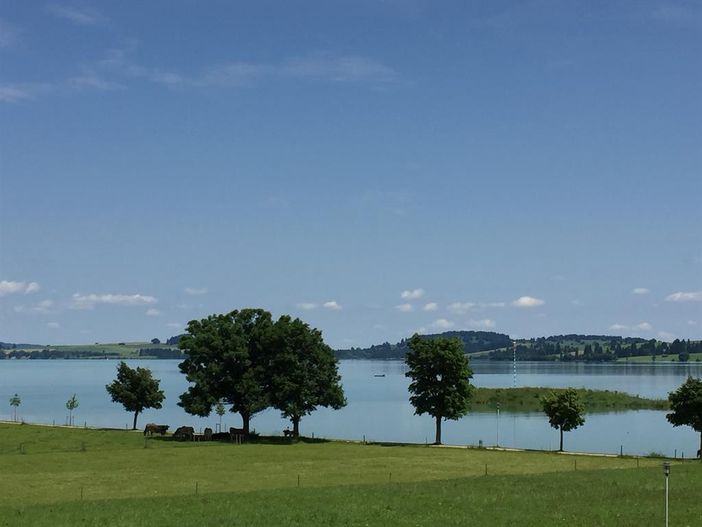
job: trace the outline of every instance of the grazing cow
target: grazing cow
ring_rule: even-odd
[[[144,432],[144,436],[148,435],[152,436],[155,432],[161,435],[165,435],[169,427],[168,425],[161,425],[150,423],[145,426]]]
[[[207,427],[208,428],[205,428],[203,435],[203,440],[207,441],[211,441],[212,440],[213,432],[211,428]]]
[[[695,457],[699,458],[702,458],[702,449],[701,449],[697,451],[697,456]]]
[[[188,440],[192,441],[194,436],[194,428],[189,426],[181,426],[173,433],[173,438],[179,440]]]
[[[293,437],[294,433],[294,432],[287,428],[283,431],[285,437]]]
[[[217,433],[213,433],[212,436],[212,440],[227,440],[227,441],[231,440],[231,436],[230,433],[224,432],[221,432]]]
[[[240,428],[230,427],[229,431],[230,435],[245,435],[244,429],[242,428]]]

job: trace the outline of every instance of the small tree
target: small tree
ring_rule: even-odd
[[[222,401],[218,401],[215,407],[215,411],[216,413],[219,417],[219,428],[221,432],[222,424],[222,418],[224,415],[226,411],[225,407]]]
[[[463,350],[463,343],[458,339],[437,338],[431,339],[423,338],[416,334],[409,341],[410,351],[405,358],[409,369],[405,376],[413,379],[408,388],[411,394],[410,401],[415,408],[415,414],[419,415],[427,413],[435,418],[436,428],[435,444],[441,444],[441,424],[443,419],[457,420],[468,412],[468,407],[473,391],[469,381],[473,374]]]
[[[585,420],[583,416],[584,410],[584,406],[575,390],[570,388],[562,392],[552,392],[541,399],[543,410],[548,417],[550,425],[554,428],[560,430],[560,444],[559,451],[563,451],[563,432],[573,430],[584,424]]]
[[[700,433],[700,453],[702,453],[702,380],[694,378],[690,376],[677,390],[669,394],[670,407],[672,412],[666,415],[667,420],[675,427],[685,425],[689,426],[695,431]]]
[[[76,394],[72,394],[74,395],[67,401],[66,406],[66,407],[69,411],[69,425],[72,425],[74,421],[73,420],[73,412],[79,405],[78,398],[77,400]]]
[[[139,367],[132,369],[124,362],[120,362],[117,371],[117,379],[110,384],[106,385],[106,389],[114,402],[121,403],[127,411],[134,412],[133,429],[136,430],[138,416],[144,409],[151,408],[160,409],[165,398],[163,391],[159,389],[159,380],[152,377],[151,370]]]
[[[11,407],[13,407],[13,421],[17,422],[17,409],[20,405],[21,403],[21,399],[16,392],[13,397],[10,398],[9,402]]]
[[[160,339],[156,338],[153,338],[151,341],[152,344],[157,345],[161,343]]]

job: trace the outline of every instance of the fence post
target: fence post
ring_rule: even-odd
[[[195,495],[198,495],[199,490],[198,487],[199,485],[197,481],[196,480],[195,489]]]
[[[485,467],[485,476],[489,475],[488,474],[488,465],[486,462]]]
[[[298,473],[297,480],[297,486],[299,489],[300,485],[300,476]]]

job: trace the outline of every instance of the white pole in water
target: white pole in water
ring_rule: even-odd
[[[513,387],[516,388],[517,378],[517,372],[516,351],[516,341],[513,346]]]
[[[500,447],[499,446],[499,424],[500,410],[500,406],[498,402],[497,405],[497,431],[496,446]]]
[[[670,463],[666,462],[663,465],[665,480],[665,526],[668,527],[669,525],[669,481],[670,467]]]

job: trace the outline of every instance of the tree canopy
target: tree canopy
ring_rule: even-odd
[[[554,428],[560,430],[560,442],[559,451],[563,451],[563,432],[573,430],[584,424],[585,420],[583,416],[584,410],[584,406],[577,393],[574,389],[570,388],[560,393],[552,392],[548,395],[542,398],[542,407],[549,420],[549,424]]]
[[[691,427],[695,431],[700,433],[700,452],[702,452],[702,380],[690,376],[677,390],[669,394],[671,413],[666,415],[667,420],[675,427],[686,425]]]
[[[268,357],[266,373],[267,385],[272,406],[281,411],[283,416],[290,419],[293,425],[293,436],[298,437],[300,419],[320,406],[339,409],[346,404],[333,350],[324,342],[320,331],[312,328],[299,319],[292,319],[288,316],[283,316],[274,324],[265,347]]]
[[[272,326],[271,314],[261,309],[243,309],[224,314],[209,315],[206,319],[189,321],[187,333],[180,338],[179,347],[186,353],[186,358],[179,366],[191,385],[185,393],[181,395],[179,405],[189,413],[200,416],[208,416],[217,402],[222,401],[230,406],[231,411],[239,413],[242,418],[244,433],[249,434],[250,418],[270,405],[269,395],[265,388],[265,370],[263,344]]]
[[[412,379],[409,388],[411,394],[410,401],[415,408],[415,414],[421,415],[427,413],[435,418],[436,428],[435,444],[441,444],[441,423],[443,419],[455,420],[467,414],[470,400],[473,391],[469,381],[472,375],[461,341],[457,339],[438,338],[429,340],[415,334],[409,341],[410,351],[405,358],[409,369],[405,376]]]
[[[159,389],[160,381],[152,376],[151,370],[139,367],[132,369],[123,361],[117,366],[117,378],[110,384],[106,385],[106,389],[114,402],[121,403],[127,411],[134,412],[133,429],[136,429],[138,415],[148,408],[160,409],[165,398],[164,392]]]

